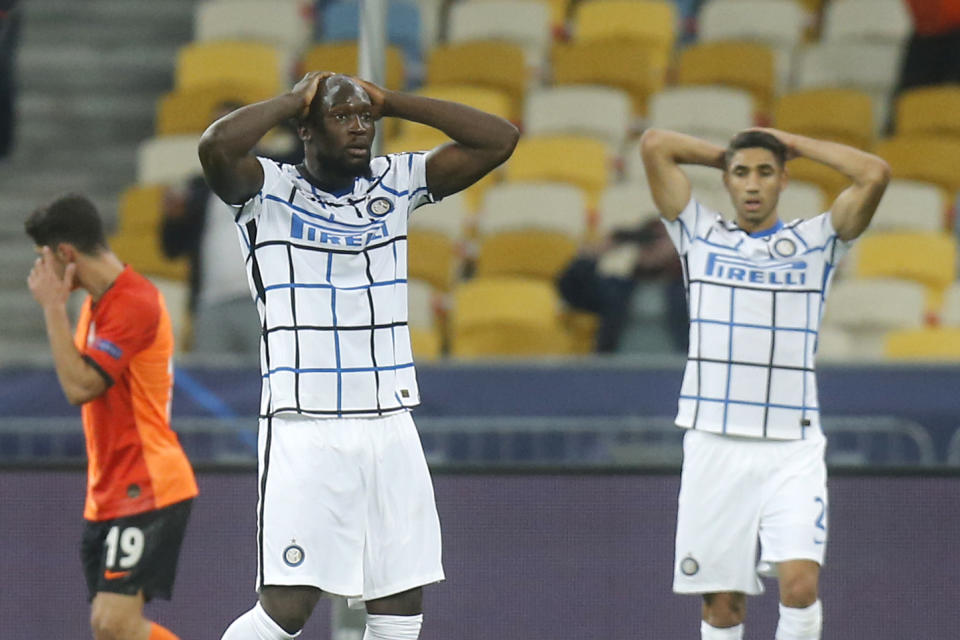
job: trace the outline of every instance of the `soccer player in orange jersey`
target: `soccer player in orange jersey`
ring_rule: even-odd
[[[80,195],[67,195],[33,212],[24,224],[39,253],[27,284],[42,309],[58,378],[67,400],[81,407],[88,459],[88,481],[84,516],[86,524],[80,549],[91,602],[91,625],[95,640],[176,640],[177,635],[143,617],[143,604],[154,597],[170,599],[178,557],[193,499],[198,493],[192,469],[169,423],[172,383],[173,334],[162,294],[145,278],[126,266],[108,249],[98,211],[90,201]],[[70,292],[78,287],[88,292],[73,339],[66,308]]]

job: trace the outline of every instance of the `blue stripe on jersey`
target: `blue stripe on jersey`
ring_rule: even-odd
[[[315,373],[338,373],[338,389],[341,375],[345,373],[363,373],[387,371],[392,371],[414,367],[414,363],[410,362],[402,364],[379,366],[375,367],[333,368],[313,368],[279,367],[271,369],[266,373],[262,375],[263,379],[275,373],[282,372],[290,372],[298,374]],[[338,411],[342,411],[338,396]]]
[[[802,237],[795,229],[793,226],[787,228],[791,231],[791,232],[803,246],[805,250],[809,248],[809,246],[807,243]]]
[[[809,338],[809,334],[804,336],[804,343],[803,366],[806,371],[809,363],[809,348],[808,344]],[[807,372],[804,371],[802,375],[802,397],[804,404],[807,397]],[[808,328],[810,324],[810,294],[805,296],[806,304],[805,321]],[[801,412],[801,421],[806,418],[805,409]],[[805,435],[805,430],[801,430],[802,435]]]
[[[802,411],[819,412],[819,408],[804,405],[800,406],[739,400],[735,400],[727,398],[712,398],[699,395],[682,394],[678,397],[685,399],[701,401],[706,402],[721,403],[725,404],[725,415],[726,413],[726,405],[741,405],[763,407]]]
[[[410,192],[408,190],[398,191],[391,188],[381,182],[380,186],[383,190],[390,194],[398,197],[405,196]]]
[[[287,207],[312,218],[318,219],[322,220],[353,229],[367,229],[371,227],[380,225],[380,221],[373,221],[363,224],[352,224],[332,219],[332,217],[325,217],[293,204],[271,194],[267,194],[266,199],[280,203]],[[336,229],[328,228],[312,223],[319,228],[339,233],[343,233],[343,229]]]
[[[730,303],[728,343],[728,354],[727,375],[723,419],[722,432],[726,434],[727,428],[727,423],[731,381],[732,377],[732,367],[733,355],[732,351],[733,343],[733,326],[734,324],[733,317],[735,306],[735,296],[736,288],[731,288]]]
[[[339,413],[342,409],[342,377],[340,372],[341,366],[341,356],[339,334],[337,327],[338,323],[336,311],[336,289],[332,289],[331,294],[331,311],[334,328],[335,358],[337,377],[337,410]],[[331,280],[333,253],[328,254],[326,278],[328,282]]]
[[[365,290],[373,287],[392,286],[398,284],[406,283],[407,279],[400,279],[390,281],[376,282],[350,287],[338,287],[328,283],[287,283],[272,285],[265,287],[266,291],[277,289],[304,288],[305,289],[329,289],[342,291]]]
[[[694,323],[709,324],[725,326],[760,329],[772,331],[797,332],[802,332],[817,335],[818,331],[807,327],[783,327],[767,326],[759,324],[732,322],[717,320],[695,318],[691,318],[690,322]]]

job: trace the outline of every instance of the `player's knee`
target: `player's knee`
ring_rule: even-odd
[[[135,636],[139,625],[147,624],[142,617],[133,615],[125,611],[96,606],[91,609],[90,624],[92,633],[95,640],[124,640]]]
[[[415,616],[422,613],[422,588],[418,587],[413,589],[386,597],[368,601],[365,603],[367,612],[371,614],[405,616]]]
[[[792,576],[786,580],[781,579],[781,584],[780,588],[781,596],[781,601],[785,606],[795,608],[804,608],[809,606],[818,600],[818,582],[816,575],[799,574]]]
[[[260,602],[263,609],[270,618],[287,633],[294,634],[303,628],[310,616],[321,594],[321,590],[311,587],[268,587],[262,589],[260,595]]]
[[[704,594],[703,618],[710,626],[721,628],[732,627],[743,623],[746,616],[746,598],[743,593],[731,592]]]

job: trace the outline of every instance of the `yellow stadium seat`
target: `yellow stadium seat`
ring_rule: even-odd
[[[940,134],[960,138],[960,85],[950,85],[947,86],[924,87],[908,90],[901,94],[896,102],[896,135],[935,135]]]
[[[681,53],[678,65],[678,85],[724,85],[747,90],[753,95],[756,108],[759,114],[768,114],[771,108],[776,80],[774,51],[768,46],[752,42],[724,41],[717,41],[692,45]]]
[[[863,149],[871,149],[873,142],[873,111],[871,95],[852,89],[815,89],[795,92],[785,95],[778,100],[774,109],[774,123],[780,129],[816,138],[831,140]]]
[[[578,240],[560,232],[539,230],[502,231],[482,238],[476,260],[476,274],[481,276],[512,275],[539,278],[551,282],[577,253]]]
[[[527,356],[570,353],[570,340],[559,319],[559,300],[553,283],[519,278],[478,278],[461,284],[455,291],[451,323],[451,355],[465,358],[489,356]]]
[[[893,331],[887,334],[884,347],[886,357],[898,360],[928,360],[960,362],[960,328],[954,327],[940,327]]]
[[[152,185],[134,185],[126,189],[121,196],[118,208],[118,234],[138,234],[159,236],[163,215],[164,196],[167,186],[154,184]]]
[[[434,361],[442,358],[442,335],[440,330],[435,328],[409,327],[409,331],[414,359],[419,362],[426,361]]]
[[[581,42],[604,40],[631,40],[643,42],[650,52],[650,63],[658,69],[666,70],[675,43],[677,18],[674,3],[663,0],[594,0],[576,5],[574,20],[574,41]]]
[[[193,42],[178,51],[174,85],[179,89],[187,89],[200,86],[226,83],[257,83],[274,95],[288,88],[284,57],[278,48],[261,43],[233,41]]]
[[[437,231],[422,229],[417,229],[408,231],[408,271],[410,277],[426,281],[438,290],[445,291],[449,290],[457,274],[459,263],[457,248],[455,242],[446,235]]]
[[[899,136],[880,141],[875,145],[874,152],[883,158],[890,164],[894,178],[917,180],[936,184],[947,191],[951,199],[960,186],[960,141],[928,136]]]
[[[646,43],[636,40],[598,40],[555,45],[553,52],[553,79],[555,85],[580,84],[612,86],[626,91],[632,98],[634,114],[642,115],[646,113],[648,97],[663,87],[666,70],[656,64],[655,57]]]
[[[474,41],[436,47],[430,54],[427,62],[426,77],[427,85],[472,85],[496,89],[504,92],[511,100],[510,117],[514,120],[519,119],[523,99],[527,84],[527,71],[524,51],[519,45],[495,41]]]
[[[384,143],[384,153],[398,153],[408,151],[426,151],[451,140],[443,132],[429,127],[411,127],[409,131],[387,137]]]
[[[454,101],[509,120],[513,117],[513,103],[511,97],[504,91],[488,87],[464,85],[444,85],[432,86],[428,85],[415,92],[418,95],[441,100]],[[434,145],[450,140],[446,135],[431,127],[421,124],[403,120],[398,120],[396,129],[398,136],[415,136],[422,135],[424,139],[434,140]]]
[[[591,313],[573,310],[568,310],[561,314],[561,322],[566,329],[570,337],[571,351],[577,354],[588,354],[594,351],[596,343],[596,334],[599,324],[599,316]]]
[[[310,71],[328,71],[354,76],[358,76],[358,64],[359,56],[357,42],[328,42],[314,45],[304,53],[300,60],[300,73],[304,74]],[[405,69],[402,51],[397,46],[389,46],[386,51],[385,68],[385,84],[387,89],[398,90],[405,88]]]
[[[851,184],[850,180],[841,173],[821,163],[805,158],[797,158],[788,162],[787,167],[788,174],[791,180],[809,182],[819,187],[827,197],[826,205],[830,206],[836,197]]]
[[[609,180],[607,146],[597,139],[571,136],[539,136],[521,138],[513,155],[506,165],[506,177],[507,181],[567,182],[580,187],[586,192],[589,207],[595,207]]]
[[[180,282],[186,282],[188,274],[188,261],[186,257],[170,259],[163,255],[159,230],[151,231],[121,232],[111,237],[109,243],[112,250],[122,261],[130,265],[140,273],[149,276],[154,276]]]
[[[940,308],[944,291],[956,278],[957,242],[950,233],[929,232],[925,233],[880,233],[862,238],[857,246],[855,272],[857,277],[891,277],[911,280],[924,284],[928,291],[928,310],[935,310]]]
[[[155,135],[170,135],[194,133],[202,133],[213,120],[219,105],[228,102],[247,104],[268,99],[276,95],[269,87],[254,83],[221,83],[174,90],[163,96],[158,104]]]

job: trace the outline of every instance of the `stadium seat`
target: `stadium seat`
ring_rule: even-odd
[[[806,11],[794,0],[712,0],[704,5],[698,17],[698,37],[700,42],[725,41],[753,41],[772,47],[776,53],[776,67],[779,86],[784,87],[790,75],[794,50],[802,42],[806,23]]]
[[[888,185],[868,229],[869,233],[898,231],[935,232],[946,230],[943,191],[933,184],[908,180],[893,179]]]
[[[797,158],[787,162],[787,169],[790,179],[810,183],[820,188],[827,199],[825,206],[830,206],[839,194],[851,184],[850,180],[841,173],[825,165],[806,158]]]
[[[206,41],[229,40],[260,42],[298,52],[311,38],[311,23],[301,11],[300,0],[283,0],[266,3],[259,0],[208,0],[197,5],[194,15],[194,41],[201,42]]]
[[[703,43],[692,45],[680,53],[677,82],[681,85],[723,85],[744,89],[750,92],[754,99],[754,105],[758,114],[763,115],[770,113],[776,82],[774,52],[771,47],[753,42],[728,42]]]
[[[388,0],[386,31],[389,44],[398,46],[402,50],[408,69],[418,71],[423,65],[423,47],[421,41],[421,24],[420,9],[416,2],[404,0]],[[323,11],[317,13],[317,39],[324,42],[358,41],[360,24],[359,5],[358,0],[339,0],[328,4]]]
[[[869,94],[852,89],[812,89],[790,93],[781,97],[776,103],[774,111],[774,125],[780,129],[816,138],[831,140],[866,150],[872,147],[874,135],[873,110],[872,99]]]
[[[808,182],[790,180],[786,188],[781,193],[777,209],[780,219],[785,222],[789,222],[795,219],[808,219],[816,216],[826,211],[828,205],[822,189],[816,185]]]
[[[141,142],[137,150],[137,182],[141,184],[180,182],[202,172],[197,149],[200,135],[185,135],[165,136],[150,138]]]
[[[386,154],[410,151],[426,151],[451,140],[444,134],[438,130],[427,127],[416,127],[407,132],[402,132],[385,140],[383,150]]]
[[[960,327],[960,281],[955,281],[947,290],[944,295],[944,300],[940,315],[940,319],[943,325],[954,327]]]
[[[505,176],[508,181],[541,182],[565,182],[579,186],[586,193],[588,206],[593,209],[609,180],[607,147],[604,143],[590,138],[567,136],[522,137],[513,155],[506,164]]]
[[[447,42],[452,44],[471,41],[502,41],[519,45],[525,52],[527,66],[533,69],[541,69],[545,63],[552,37],[550,8],[548,4],[538,0],[493,0],[482,2],[458,2],[449,6]]]
[[[729,139],[742,130],[754,125],[754,104],[750,92],[743,89],[719,86],[680,86],[666,88],[650,97],[648,113],[649,126],[679,131],[699,137]],[[709,117],[705,117],[705,110],[709,110]]]
[[[410,277],[424,280],[439,290],[444,291],[449,290],[458,276],[459,260],[459,252],[457,243],[445,234],[438,231],[427,229],[411,229],[408,233],[408,272]]]
[[[570,353],[570,341],[559,320],[560,301],[552,283],[521,278],[490,277],[473,279],[460,285],[454,292],[454,300],[451,312],[451,356],[462,358],[547,355]]]
[[[481,275],[518,275],[552,280],[573,257],[585,234],[586,226],[586,210],[583,193],[577,187],[567,184],[535,183],[506,183],[487,190],[478,218],[477,227],[480,244],[476,261],[476,274]]]
[[[598,85],[615,87],[624,90],[632,97],[634,115],[646,114],[648,96],[659,90],[664,84],[665,70],[653,64],[648,46],[637,40],[600,40],[556,45],[553,50],[552,68],[554,85]]]
[[[592,0],[588,2],[581,2],[575,5],[573,20],[573,41],[578,43],[615,40],[641,42],[649,53],[648,61],[653,69],[662,72],[667,68],[676,38],[677,13],[674,3],[661,0]]]
[[[436,47],[430,54],[427,63],[426,80],[429,85],[472,85],[500,90],[511,98],[511,119],[515,120],[519,118],[527,82],[527,73],[523,50],[518,45],[493,41],[476,41]]]
[[[824,24],[821,37],[826,41],[836,41],[849,42],[858,40],[901,44],[911,34],[913,27],[909,11],[902,0],[834,0],[826,5],[824,12]]]
[[[951,199],[960,187],[960,140],[955,140],[929,136],[900,136],[879,141],[873,150],[890,164],[894,178],[907,179],[933,183],[943,188]]]
[[[631,99],[625,91],[611,87],[570,85],[536,90],[530,93],[526,99],[523,120],[525,134],[532,136],[563,134],[593,137],[603,141],[615,152],[619,151],[630,130],[632,109]]]
[[[427,85],[414,92],[418,95],[437,99],[453,101],[508,119],[513,117],[513,103],[510,96],[504,91],[488,87],[464,85]],[[397,134],[404,141],[388,142],[388,148],[393,149],[400,145],[411,146],[416,140],[418,144],[427,144],[424,148],[431,148],[450,139],[440,131],[422,124],[400,120],[397,124]]]
[[[439,232],[455,242],[461,241],[466,236],[466,227],[469,216],[469,212],[464,194],[460,192],[446,197],[437,203],[420,207],[409,218],[408,226],[409,230]]]
[[[896,135],[943,135],[960,139],[960,85],[947,85],[949,86],[920,87],[904,91],[898,98],[896,104]]]
[[[875,234],[862,238],[858,243],[855,254],[855,270],[857,277],[864,278],[888,277],[915,281],[927,287],[929,296],[927,308],[932,311],[940,308],[944,291],[956,279],[957,241],[950,233],[897,233]]]
[[[150,234],[139,230],[132,232],[122,231],[109,239],[109,244],[113,252],[125,263],[129,264],[143,275],[159,277],[178,282],[186,282],[189,268],[188,258],[184,257],[172,259],[167,258],[162,251],[159,229]]]
[[[189,43],[178,51],[175,75],[175,87],[180,90],[201,86],[228,83],[248,84],[255,83],[269,89],[271,94],[275,95],[289,88],[286,73],[287,60],[278,48],[263,43],[231,41]]]
[[[270,87],[258,85],[254,83],[225,83],[200,86],[184,89],[177,89],[164,95],[158,103],[156,119],[155,134],[159,136],[202,133],[212,121],[218,106],[226,101],[247,104],[268,99],[276,95]]]
[[[636,228],[651,218],[659,216],[659,212],[654,202],[648,184],[639,182],[625,182],[608,187],[604,192],[600,200],[597,224],[597,234],[601,239],[616,229]]]
[[[162,222],[164,198],[167,187],[163,185],[142,184],[129,186],[122,194],[118,205],[117,232],[121,234],[138,234],[159,237]]]
[[[335,43],[320,43],[313,46],[304,53],[300,60],[301,74],[310,71],[330,71],[354,76],[358,75],[359,54],[357,42],[337,42]],[[406,81],[405,65],[402,53],[399,48],[391,46],[386,49],[385,60],[385,84],[387,89],[400,90],[405,89]]]
[[[893,331],[886,335],[885,348],[885,357],[895,360],[915,360],[960,362],[960,327],[928,327],[917,329]]]

